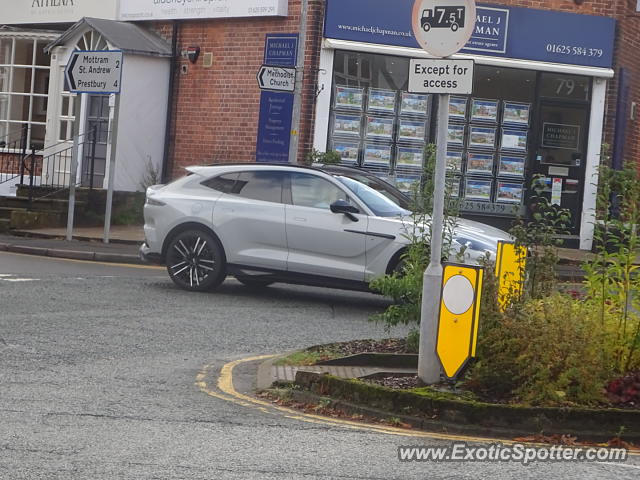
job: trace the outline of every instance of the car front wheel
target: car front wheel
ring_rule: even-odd
[[[223,250],[217,241],[208,233],[200,230],[190,229],[177,234],[171,241],[167,249],[166,262],[168,273],[173,282],[181,288],[191,291],[205,291],[213,289],[221,284],[225,277],[225,260]]]

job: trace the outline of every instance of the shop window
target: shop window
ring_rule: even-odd
[[[533,71],[483,66],[477,65],[475,69],[473,96],[452,96],[450,102],[447,153],[447,168],[452,177],[450,182],[452,195],[463,200],[460,205],[461,211],[513,216],[521,213],[526,190],[527,170],[531,158],[530,145],[537,80],[537,73]]]
[[[0,140],[10,144],[20,138],[24,125],[28,125],[27,145],[33,148],[43,148],[44,142],[49,75],[49,57],[43,53],[46,43],[41,40],[4,37],[0,39]]]
[[[383,177],[397,176],[407,185],[418,179],[423,163],[425,145],[429,139],[431,108],[431,95],[407,94],[409,63],[408,58],[351,52],[337,51],[334,60],[334,77],[332,97],[329,148],[339,153],[343,164],[361,166]]]
[[[590,100],[591,80],[589,77],[551,73],[542,73],[541,77],[540,96],[542,97],[566,100],[584,101],[586,102]]]

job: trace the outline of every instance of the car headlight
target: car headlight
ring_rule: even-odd
[[[458,237],[454,240],[458,243],[463,247],[466,247],[466,249],[471,250],[483,252],[487,251],[494,252],[496,251],[496,244],[491,242],[476,239],[472,239],[465,237]]]
[[[152,199],[154,198],[147,197],[146,200],[146,205],[153,206],[163,206],[167,205],[163,202],[158,200]]]

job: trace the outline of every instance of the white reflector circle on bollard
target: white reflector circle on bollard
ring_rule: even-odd
[[[443,301],[447,309],[454,315],[460,315],[468,311],[473,306],[475,295],[474,289],[470,281],[464,275],[455,275],[448,280],[443,289]]]

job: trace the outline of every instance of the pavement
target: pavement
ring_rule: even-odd
[[[113,226],[110,232],[110,244],[103,243],[103,227],[83,227],[74,229],[72,241],[66,241],[66,228],[48,228],[33,230],[24,230],[14,231],[10,234],[0,234],[0,251],[5,251],[55,257],[106,262],[141,264],[138,254],[138,249],[144,240],[144,231],[142,225]],[[591,252],[574,249],[559,248],[560,265],[577,267],[585,261],[593,257]],[[561,277],[565,276],[565,271],[561,268]]]
[[[54,228],[14,231],[12,235],[0,234],[0,251],[28,254],[52,257],[113,263],[142,264],[143,262],[139,259],[138,250],[144,239],[144,234],[142,226],[114,226],[110,233],[110,240],[108,244],[103,242],[103,227],[75,228],[72,241],[66,241],[66,230],[62,228]]]

